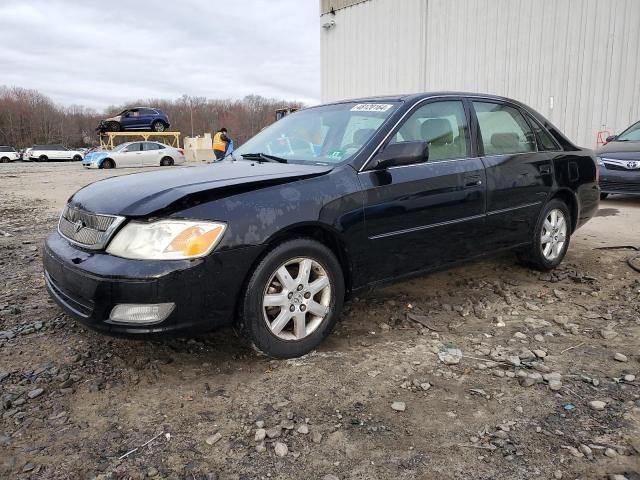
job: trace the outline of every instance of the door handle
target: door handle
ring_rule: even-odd
[[[545,175],[551,174],[551,166],[549,165],[541,165],[539,168],[539,172],[544,175],[547,174]]]
[[[464,184],[465,188],[469,188],[477,186],[482,185],[482,181],[481,176],[477,175],[473,176],[465,176],[464,179]]]

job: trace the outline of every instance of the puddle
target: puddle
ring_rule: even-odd
[[[596,215],[598,217],[603,217],[614,216],[618,215],[619,211],[619,209],[613,208],[601,208],[603,209],[599,209]]]

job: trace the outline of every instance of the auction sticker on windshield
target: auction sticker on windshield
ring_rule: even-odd
[[[393,104],[383,104],[366,103],[362,104],[357,104],[349,110],[354,111],[364,111],[379,112],[383,112],[393,107]]]

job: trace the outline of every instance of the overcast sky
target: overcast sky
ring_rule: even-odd
[[[80,104],[101,110],[108,105],[149,98],[175,99],[183,94],[213,98],[240,98],[249,94],[303,101],[308,104],[318,103],[320,95],[319,64],[319,8],[317,0],[189,0],[119,1],[55,0],[1,0],[0,85],[37,89],[62,105]]]

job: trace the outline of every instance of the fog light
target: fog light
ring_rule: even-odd
[[[112,323],[135,324],[149,324],[161,322],[168,317],[175,307],[175,303],[162,303],[158,304],[120,304],[115,306],[110,313],[109,322]]]

